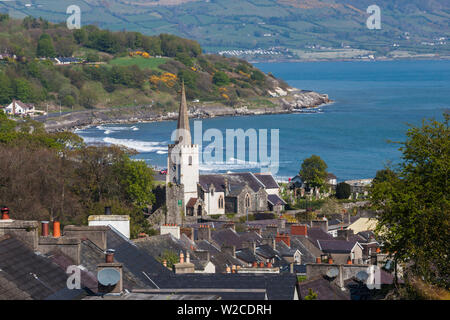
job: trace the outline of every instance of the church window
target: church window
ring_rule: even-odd
[[[220,196],[218,202],[218,206],[221,210],[224,206],[224,201],[223,196]]]
[[[245,199],[245,207],[248,208],[250,207],[250,195],[248,194],[246,194]]]

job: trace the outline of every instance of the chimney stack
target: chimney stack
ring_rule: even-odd
[[[114,263],[114,256],[115,250],[111,249],[107,249],[109,250],[106,250],[105,258],[105,262],[108,263]]]
[[[41,221],[41,234],[44,238],[45,237],[49,236],[49,221]]]
[[[10,219],[9,214],[9,208],[5,206],[4,205],[1,209],[2,216],[1,219],[4,220],[8,220]]]
[[[291,235],[294,235],[307,236],[307,226],[305,225],[292,225],[291,228]]]
[[[60,223],[59,221],[54,221],[53,224],[53,237],[58,238],[61,236]]]
[[[211,230],[209,226],[210,225],[204,224],[206,225],[200,225],[198,229],[197,236],[197,240],[205,240],[210,241],[211,239]]]

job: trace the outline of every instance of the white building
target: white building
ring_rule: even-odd
[[[9,105],[4,108],[5,113],[11,115],[17,115],[21,116],[30,115],[34,114],[36,111],[34,105],[24,103],[18,100],[13,100]]]

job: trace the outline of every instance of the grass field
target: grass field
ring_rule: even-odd
[[[143,69],[147,69],[158,70],[159,66],[167,61],[167,58],[153,58],[133,57],[120,57],[122,58],[117,58],[110,61],[110,64],[114,65],[125,66],[137,65],[139,68]]]

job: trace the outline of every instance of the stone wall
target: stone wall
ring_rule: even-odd
[[[184,200],[184,186],[172,183],[168,183],[166,187],[166,202],[167,210],[164,223],[169,224],[175,224],[182,225],[182,218],[185,214],[185,209],[186,204]],[[181,206],[179,206],[179,201],[181,201]]]

